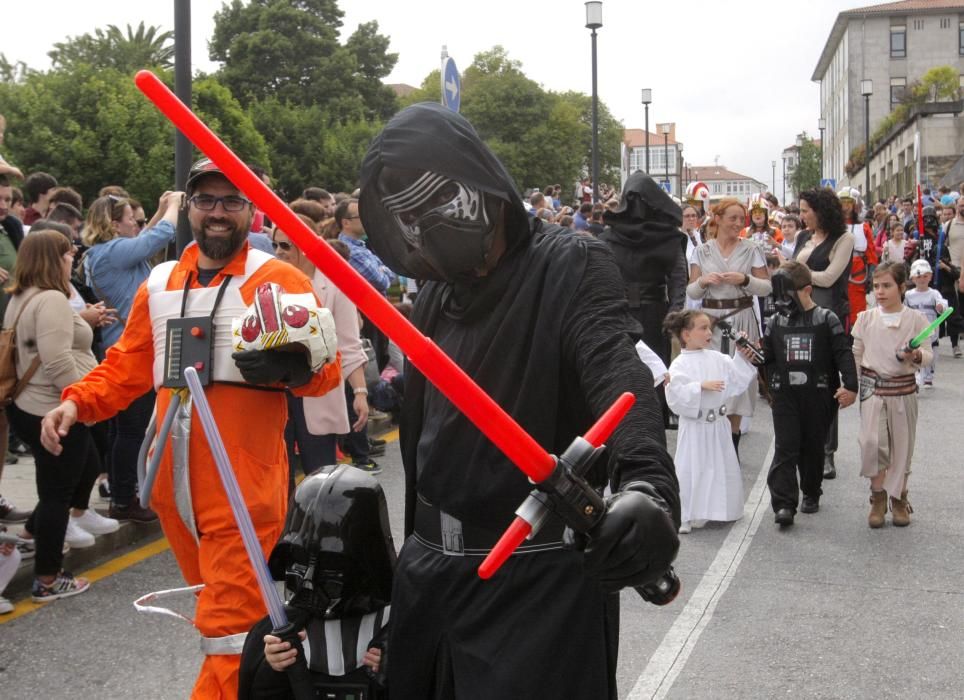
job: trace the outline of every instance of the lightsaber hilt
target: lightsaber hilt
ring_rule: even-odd
[[[739,348],[748,348],[753,356],[756,363],[761,364],[765,363],[765,357],[761,350],[749,342],[748,338],[741,334],[737,334],[729,323],[723,320],[717,320],[716,324],[720,329],[722,334],[734,342]]]
[[[583,437],[577,437],[555,462],[552,470],[547,478],[539,483],[517,510],[515,519],[477,570],[482,579],[489,579],[525,539],[533,537],[541,528],[549,512],[554,512],[576,531],[586,533],[605,515],[605,503],[596,491],[585,481],[584,476],[604,448],[603,444],[635,402],[635,397],[626,391],[615,401]]]

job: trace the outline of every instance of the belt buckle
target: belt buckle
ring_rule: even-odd
[[[460,520],[440,510],[440,526],[443,554],[450,556],[464,556],[464,539]]]

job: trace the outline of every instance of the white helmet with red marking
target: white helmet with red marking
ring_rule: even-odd
[[[693,181],[686,188],[685,198],[688,203],[695,204],[702,204],[704,210],[708,210],[710,199],[710,193],[706,184],[699,181]]]
[[[276,283],[266,283],[258,286],[255,295],[254,302],[242,316],[232,322],[232,342],[236,351],[278,349],[290,345],[301,345],[307,350],[312,371],[316,371],[336,358],[337,340],[333,317],[328,309],[318,306],[313,293],[287,294]]]

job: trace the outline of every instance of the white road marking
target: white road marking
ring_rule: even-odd
[[[745,503],[743,519],[733,525],[723,544],[682,611],[666,634],[627,697],[627,700],[653,700],[665,697],[685,665],[700,636],[712,618],[717,604],[726,591],[751,543],[761,521],[770,511],[766,482],[768,471],[775,451],[772,441],[757,479]]]

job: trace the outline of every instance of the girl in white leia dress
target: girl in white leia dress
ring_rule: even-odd
[[[744,499],[740,467],[727,418],[727,405],[742,394],[756,381],[757,370],[748,360],[749,352],[741,347],[734,358],[709,348],[713,337],[712,321],[708,315],[698,310],[686,310],[667,315],[663,327],[679,339],[683,351],[669,366],[670,381],[666,388],[666,398],[669,406],[680,418],[675,459],[682,508],[680,533],[689,533],[692,527],[701,527],[707,521],[736,521],[743,515]]]

